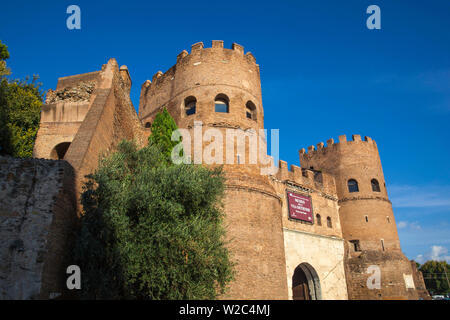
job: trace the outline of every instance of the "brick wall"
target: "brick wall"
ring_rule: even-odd
[[[126,67],[119,68],[115,59],[110,59],[108,63],[104,65],[100,71],[68,77],[60,78],[56,90],[50,94],[56,102],[44,105],[42,112],[41,123],[36,140],[34,153],[35,157],[49,158],[52,150],[59,142],[72,142],[64,157],[75,169],[77,195],[81,192],[85,176],[95,171],[101,156],[113,150],[122,139],[135,140],[139,146],[145,145],[149,131],[144,129],[137,116],[129,96],[131,81]],[[94,83],[96,87],[87,86],[92,91],[88,96],[84,93],[87,83]]]
[[[70,250],[71,234],[76,222],[75,207],[74,172],[72,167],[65,161],[58,161],[38,159],[20,159],[0,156],[0,240],[0,299],[46,299],[64,293],[67,262],[67,254]]]

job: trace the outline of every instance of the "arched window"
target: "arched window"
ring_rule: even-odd
[[[223,94],[220,94],[216,96],[215,101],[215,112],[224,113],[228,113],[229,111],[229,100],[227,96]]]
[[[151,128],[151,122],[146,122],[145,124],[145,128]]]
[[[58,160],[64,159],[64,157],[71,143],[69,142],[64,142],[55,146],[51,152],[50,157],[51,159]]]
[[[327,217],[327,227],[332,228],[332,222],[331,217]]]
[[[246,116],[248,119],[257,120],[257,116],[256,107],[253,102],[249,101],[246,104]]]
[[[195,97],[191,96],[189,96],[184,100],[184,104],[185,114],[188,116],[196,113],[196,105],[197,101]]]
[[[371,181],[372,191],[376,192],[380,192],[380,187],[379,183],[376,179],[372,179]]]
[[[349,180],[348,181],[348,189],[350,193],[355,192],[359,192],[358,184],[356,180],[355,179],[351,179]]]
[[[318,226],[321,226],[322,225],[321,221],[321,217],[320,214],[317,214],[316,217],[316,221]]]

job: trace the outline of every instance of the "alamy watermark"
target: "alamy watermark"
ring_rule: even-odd
[[[366,25],[369,30],[377,29],[381,29],[381,10],[379,6],[375,5],[371,5],[367,8],[366,13],[368,14],[372,14],[367,18]]]
[[[79,6],[77,5],[71,5],[67,7],[66,12],[66,13],[71,15],[66,19],[66,25],[69,30],[80,29],[81,29],[81,10]]]
[[[194,125],[192,130],[180,128],[174,131],[171,138],[175,142],[180,142],[173,148],[171,157],[174,164],[179,164],[183,163],[188,164],[203,164],[212,165],[233,164],[260,165],[260,173],[263,175],[269,175],[276,174],[278,170],[279,150],[279,129],[270,129],[271,152],[269,157],[267,154],[267,129],[261,129],[257,130],[251,129],[245,130],[237,128],[227,128],[223,131],[216,128],[208,128],[204,130],[202,121],[194,121]],[[193,136],[190,134],[193,130]]]
[[[81,289],[81,270],[79,266],[75,265],[71,265],[67,267],[66,272],[66,273],[71,275],[67,278],[66,285],[69,290],[77,289]]]

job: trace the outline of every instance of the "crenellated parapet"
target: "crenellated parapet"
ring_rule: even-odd
[[[293,185],[312,191],[318,192],[329,198],[336,199],[336,191],[335,180],[333,176],[325,172],[302,168],[296,165],[291,165],[289,170],[287,161],[279,160],[278,169],[277,173],[272,178],[284,183]]]
[[[299,152],[300,161],[302,168],[327,172],[335,177],[337,193],[340,199],[344,199],[357,196],[353,193],[349,194],[347,184],[350,179],[356,180],[360,184],[358,196],[367,197],[371,196],[375,197],[372,193],[370,186],[372,179],[377,179],[381,192],[376,194],[376,197],[387,197],[384,185],[384,178],[377,146],[376,142],[369,137],[362,139],[360,135],[352,135],[352,139],[348,141],[346,135],[340,135],[338,141],[331,139],[327,140],[326,146],[322,141],[315,146],[309,146],[307,150],[301,149]]]
[[[199,61],[194,62],[194,65],[199,65],[202,63],[202,59],[209,60],[212,58],[220,60],[224,63],[233,62],[230,60],[240,59],[243,61],[247,62],[250,68],[255,69],[259,72],[259,66],[256,62],[256,59],[251,52],[244,53],[244,47],[236,43],[232,44],[231,49],[224,48],[224,44],[222,40],[212,40],[212,45],[210,48],[206,48],[203,42],[199,42],[192,45],[190,54],[187,50],[182,50],[177,56],[177,60],[175,65],[165,72],[157,71],[153,76],[151,81],[147,79],[141,87],[148,91],[166,81],[170,81],[175,74],[178,65],[189,63],[192,59],[196,59]]]
[[[259,67],[254,56],[249,52],[245,52],[244,47],[236,43],[231,44],[231,48],[225,48],[222,40],[213,40],[210,47],[206,47],[202,41],[192,45],[190,51],[182,50],[177,56],[175,65],[164,72],[158,71],[149,79],[142,83],[139,108],[139,117],[143,123],[151,123],[158,111],[165,107],[181,128],[192,124],[193,120],[207,122],[232,122],[233,126],[262,128],[264,116],[262,104]],[[229,106],[229,112],[220,114],[214,114],[214,100],[219,96],[225,99]],[[196,109],[193,114],[185,114],[186,100],[195,101]],[[253,113],[251,120],[246,117],[246,108],[248,102]]]
[[[307,148],[307,150],[304,148],[299,150],[300,160],[307,160],[319,155],[321,155],[337,151],[343,148],[348,149],[348,148],[371,147],[377,149],[376,142],[369,137],[365,136],[363,141],[360,135],[352,135],[352,140],[347,140],[346,135],[340,135],[337,142],[332,138],[326,141],[326,145],[322,142],[318,143],[316,146],[312,145]]]

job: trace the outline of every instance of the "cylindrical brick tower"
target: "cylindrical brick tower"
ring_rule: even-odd
[[[238,299],[288,299],[281,215],[281,200],[277,195],[266,175],[262,175],[259,159],[252,162],[249,143],[252,138],[258,137],[259,130],[264,128],[264,114],[262,105],[259,67],[250,51],[244,55],[244,47],[234,43],[231,49],[225,49],[222,41],[212,41],[212,48],[205,48],[202,42],[193,45],[190,54],[184,50],[178,55],[176,64],[165,73],[159,72],[154,75],[152,81],[148,80],[142,85],[139,112],[139,117],[146,127],[151,123],[158,112],[165,107],[175,120],[179,128],[187,129],[191,136],[191,157],[194,163],[211,164],[224,164],[226,179],[226,196],[224,200],[226,217],[227,233],[233,258],[237,265],[237,276],[225,298]],[[266,142],[257,138],[265,153]],[[244,138],[244,148],[239,147],[239,138]],[[227,152],[231,145],[232,155]],[[233,139],[227,134],[234,134]],[[211,157],[217,161],[211,162]]]
[[[335,144],[333,140],[329,140],[327,147],[318,146],[316,151],[310,147],[308,153],[300,153],[300,159],[302,167],[325,171],[333,174],[336,180],[336,185],[340,209],[340,218],[344,240],[359,241],[359,249],[364,250],[400,250],[400,245],[391,204],[388,198],[380,159],[375,141],[367,137],[363,142],[359,135],[353,135],[353,141],[346,141],[346,136],[340,136],[339,143]]]
[[[388,198],[384,176],[376,143],[372,139],[367,137],[362,141],[360,135],[353,135],[352,141],[347,141],[346,136],[339,136],[339,143],[334,143],[333,139],[328,140],[326,148],[323,143],[319,143],[316,150],[314,146],[309,147],[307,154],[304,149],[300,150],[300,161],[302,167],[331,173],[335,177],[339,208],[339,213],[346,250],[346,264],[347,283],[350,299],[417,298],[414,288],[408,288],[412,272],[409,261],[402,253],[391,203]],[[369,266],[375,266],[379,267],[381,279],[380,288],[367,284],[367,280],[373,269]]]

